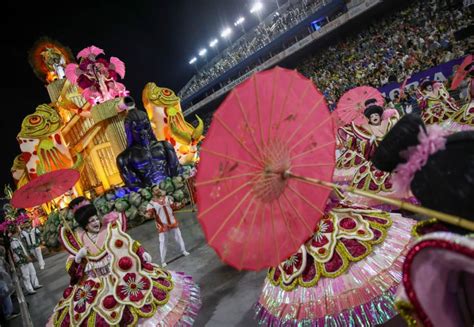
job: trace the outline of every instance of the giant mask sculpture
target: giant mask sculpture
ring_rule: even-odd
[[[47,84],[49,84],[59,79],[63,79],[65,76],[65,68],[67,64],[72,63],[74,59],[70,49],[66,47],[59,42],[46,37],[44,37],[39,39],[29,51],[29,60],[34,72],[38,78]]]
[[[74,164],[68,149],[60,133],[61,121],[60,117],[54,108],[46,104],[42,104],[37,107],[35,112],[25,117],[22,123],[20,132],[17,137],[29,178],[32,179],[44,173],[65,168],[75,168],[79,163]]]
[[[145,112],[135,109],[129,111],[124,123],[127,139],[127,147],[117,158],[117,165],[120,171],[122,178],[127,186],[132,189],[155,185],[163,181],[166,177],[175,176],[178,174],[179,163],[173,147],[168,141],[158,141],[153,133],[151,125]]]
[[[197,147],[199,143],[204,137],[202,136],[204,124],[197,115],[198,124],[197,128],[185,121],[180,104],[180,99],[171,89],[159,87],[154,82],[147,83],[142,93],[142,100],[152,124],[153,130],[158,140],[166,140],[172,144],[178,157],[179,162],[184,165],[193,164],[198,160]]]

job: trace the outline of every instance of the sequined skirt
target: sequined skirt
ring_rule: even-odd
[[[416,222],[396,214],[392,214],[393,223],[383,244],[376,246],[371,254],[363,260],[353,263],[346,273],[336,278],[322,278],[315,286],[306,288],[299,287],[289,292],[271,283],[266,278],[259,302],[255,305],[256,315],[259,325],[274,326],[368,326],[385,322],[397,314],[394,308],[394,295],[402,277],[402,266],[411,238],[411,228]]]

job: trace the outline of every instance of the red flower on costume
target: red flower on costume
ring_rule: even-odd
[[[118,285],[116,289],[116,293],[119,298],[123,301],[127,299],[133,302],[138,302],[143,299],[144,295],[144,291],[148,290],[151,286],[150,282],[148,278],[143,277],[138,281],[135,273],[128,273],[122,278],[126,285]]]
[[[87,280],[84,284],[77,289],[74,295],[74,301],[75,303],[74,310],[79,313],[83,313],[86,309],[87,304],[91,304],[95,299],[97,295],[97,289],[100,285],[91,280]]]
[[[301,246],[297,253],[293,255],[282,263],[279,266],[283,279],[285,283],[291,283],[298,275],[302,273],[306,266],[306,250],[304,246]]]

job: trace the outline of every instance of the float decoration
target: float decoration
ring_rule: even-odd
[[[47,85],[57,80],[63,79],[65,76],[65,71],[66,65],[74,62],[74,58],[70,49],[57,41],[44,36],[38,40],[33,46],[29,52],[29,62],[36,76]]]
[[[142,92],[142,100],[147,112],[149,118],[152,123],[153,130],[158,140],[165,140],[171,143],[174,147],[181,165],[195,164],[198,158],[197,151],[197,146],[203,139],[204,124],[200,117],[196,116],[198,123],[197,128],[185,120],[180,104],[180,98],[170,89],[157,86],[154,82],[148,82]]]
[[[127,140],[127,148],[117,156],[117,165],[123,180],[128,188],[133,190],[139,188],[156,185],[168,177],[178,176],[179,163],[174,149],[170,143],[166,141],[158,141],[153,133],[151,125],[145,112],[137,109],[134,109],[129,111],[124,123]]]
[[[20,154],[15,157],[11,170],[10,169],[15,184],[17,188],[21,187],[29,181],[29,177],[27,171],[25,158],[26,157],[21,154]]]
[[[123,79],[125,75],[125,65],[119,58],[112,57],[108,60],[104,58],[104,51],[94,46],[90,46],[80,51],[77,57],[80,60],[79,64],[69,64],[66,68],[66,78],[73,84],[79,86],[82,90],[82,94],[87,101],[92,105],[100,103],[119,97],[127,96],[129,93],[123,84],[118,82],[119,77]]]
[[[22,123],[21,130],[17,137],[22,153],[23,160],[27,170],[29,181],[42,174],[59,169],[68,168],[75,168],[79,166],[81,162],[79,155],[77,162],[74,163],[68,148],[63,139],[61,133],[61,126],[62,124],[60,116],[54,108],[46,104],[42,104],[37,107],[35,112],[25,117]]]

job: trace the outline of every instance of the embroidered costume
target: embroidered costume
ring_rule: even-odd
[[[451,120],[456,123],[469,125],[474,127],[474,87],[473,78],[469,77],[467,84],[467,95],[465,103],[458,112],[451,116]],[[474,74],[474,71],[473,73],[470,74]]]
[[[66,267],[71,279],[70,285],[64,290],[63,297],[55,307],[53,315],[48,322],[48,326],[172,326],[176,325],[185,326],[192,325],[200,305],[199,289],[188,275],[164,270],[149,261],[149,256],[140,244],[124,232],[123,223],[120,219],[102,226],[94,242],[88,233],[80,228],[72,235],[63,228],[60,233],[63,244],[70,254]],[[75,258],[83,245],[89,249],[88,257],[77,264]]]
[[[21,231],[21,236],[25,243],[29,252],[37,258],[40,268],[40,269],[44,269],[45,263],[43,259],[42,253],[40,245],[41,245],[41,234],[38,228],[34,227],[32,228],[26,228]]]
[[[159,197],[154,197],[147,206],[147,211],[155,220],[155,224],[159,234],[160,252],[162,266],[166,266],[167,239],[169,233],[173,234],[175,240],[179,246],[182,253],[186,255],[190,254],[186,250],[184,242],[180,230],[178,226],[178,222],[174,216],[172,208],[173,201],[170,197],[164,196]]]
[[[418,101],[422,110],[421,117],[426,124],[438,124],[451,118],[459,109],[451,96],[442,83],[434,83],[430,81],[424,81],[417,93]]]
[[[407,255],[403,268],[403,284],[397,291],[396,304],[397,309],[410,327],[423,326],[443,326],[452,327],[473,325],[472,317],[469,317],[469,306],[472,301],[472,277],[474,273],[474,239],[447,232],[435,232],[423,236],[412,246]],[[433,296],[433,290],[440,292],[437,296]]]
[[[370,159],[385,135],[396,123],[399,117],[398,114],[386,119],[383,119],[379,125],[366,124],[358,126],[353,123],[340,128],[337,133],[337,139],[341,153],[336,163],[336,169],[334,175],[335,182],[342,184],[349,184],[357,189],[394,197],[401,196],[393,186],[390,173],[379,170],[373,165]],[[348,194],[348,199],[355,203],[359,203],[364,205],[375,206],[380,204],[378,201],[352,194]]]
[[[327,212],[320,221],[312,238],[302,245],[298,252],[278,266],[269,270],[259,301],[256,305],[256,314],[260,324],[271,326],[340,326],[381,324],[396,315],[394,307],[394,295],[397,287],[401,281],[401,269],[411,237],[410,231],[415,222],[400,215],[353,204],[343,201]]]
[[[20,239],[16,237],[12,237],[10,245],[13,253],[13,259],[16,266],[20,269],[24,286],[28,294],[34,294],[36,289],[42,287],[39,283],[36,275],[36,271],[27,251],[25,247],[20,240]]]

